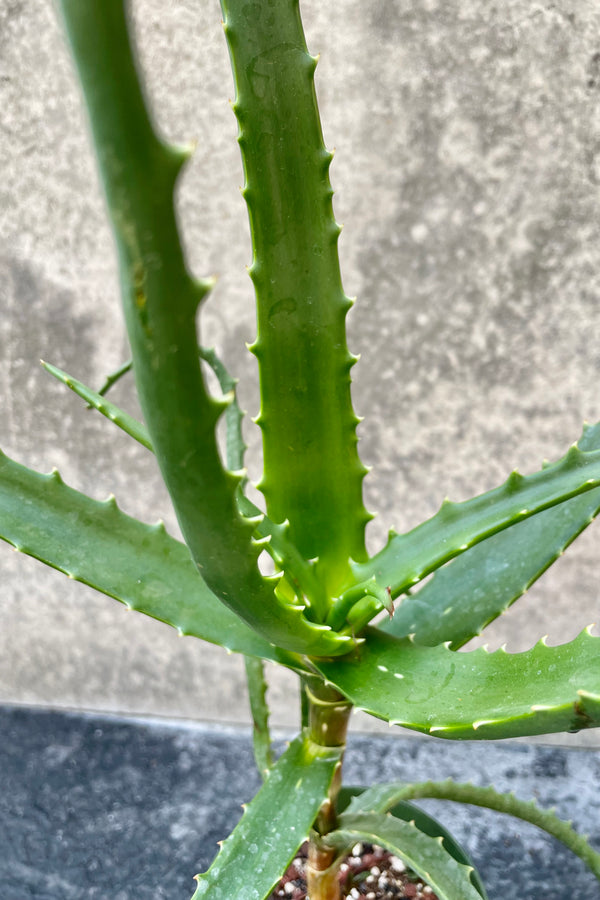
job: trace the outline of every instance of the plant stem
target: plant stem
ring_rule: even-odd
[[[256,765],[264,782],[273,764],[270,733],[268,721],[269,715],[269,708],[266,699],[267,684],[264,675],[264,661],[246,655],[244,658],[250,706],[253,722],[253,746]]]
[[[340,858],[337,851],[323,845],[322,837],[337,827],[337,803],[342,781],[342,760],[340,760],[326,799],[322,805],[309,841],[309,849],[307,871],[308,899],[313,900],[341,900],[341,891],[338,876]],[[308,726],[310,739],[315,743],[322,746],[345,747],[349,716],[352,706],[342,694],[317,679],[306,678],[304,688],[308,704]]]

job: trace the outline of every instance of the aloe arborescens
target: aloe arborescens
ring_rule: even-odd
[[[302,841],[310,834],[308,875],[310,900],[339,900],[339,861],[357,839],[381,844],[406,860],[446,900],[476,900],[486,893],[468,860],[443,829],[409,801],[432,796],[489,806],[531,821],[563,840],[600,876],[600,860],[583,839],[551,813],[488,789],[445,783],[380,785],[350,799],[341,790],[341,770],[349,711],[353,706],[406,728],[448,739],[502,738],[600,726],[600,643],[587,631],[566,646],[548,647],[543,641],[524,654],[455,651],[515,601],[600,510],[600,426],[589,427],[564,458],[527,477],[514,473],[498,488],[461,504],[443,503],[437,515],[404,535],[391,532],[386,546],[370,558],[363,539],[369,515],[362,502],[363,467],[357,453],[356,424],[350,396],[350,371],[356,359],[347,350],[344,322],[351,303],[342,289],[328,171],[331,158],[323,143],[313,81],[316,59],[307,52],[297,0],[220,0],[236,86],[235,103],[253,245],[250,273],[256,291],[258,336],[253,348],[260,372],[264,511],[246,498],[242,440],[233,382],[213,353],[198,347],[195,318],[212,282],[195,280],[185,267],[172,193],[189,151],[162,142],[151,124],[135,63],[124,0],[61,0],[61,9],[83,87],[119,255],[122,295],[137,388],[146,424],[141,425],[106,399],[52,366],[47,369],[156,455],[187,545],[122,513],[113,499],[101,504],[64,485],[58,473],[41,475],[0,457],[0,536],[20,550],[175,628],[245,655],[255,721],[257,760],[266,781],[208,871],[199,877],[195,898],[266,898]],[[261,663],[266,658],[292,669],[303,681],[303,730],[277,762],[273,762],[266,723]],[[224,396],[212,398],[203,376],[203,361],[216,371]],[[221,414],[227,418],[227,459],[222,461],[215,431]],[[262,575],[257,560],[264,549],[274,558],[276,575]],[[435,576],[413,594],[410,590],[432,572]]]

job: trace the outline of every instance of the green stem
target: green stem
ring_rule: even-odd
[[[253,746],[256,765],[264,781],[273,765],[270,731],[268,723],[269,709],[266,699],[267,684],[264,675],[264,666],[263,661],[249,656],[245,656],[245,666],[251,712],[253,721]]]
[[[339,880],[339,865],[342,858],[336,850],[324,845],[323,838],[337,827],[337,813],[338,799],[342,781],[342,757],[332,780],[327,799],[322,805],[309,841],[309,850],[307,870],[307,887],[310,900],[341,900],[341,890]],[[327,686],[317,679],[306,677],[304,687],[308,704],[308,727],[310,740],[321,746],[345,747],[349,716],[353,706],[335,688]]]

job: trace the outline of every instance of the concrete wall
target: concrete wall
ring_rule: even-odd
[[[515,465],[526,472],[561,454],[580,433],[582,420],[600,420],[600,229],[598,215],[600,168],[600,9],[592,2],[453,0],[346,0],[338,4],[305,0],[303,7],[309,47],[322,55],[316,78],[327,144],[338,149],[332,170],[337,218],[347,225],[340,243],[346,290],[360,299],[350,317],[350,349],[363,355],[354,372],[354,407],[367,417],[360,430],[362,458],[375,469],[365,484],[368,507],[380,513],[368,532],[372,548],[380,547],[389,526],[405,530],[433,513],[445,495],[459,500],[498,484]],[[43,471],[58,466],[67,482],[102,499],[112,490],[125,510],[151,521],[162,515],[176,534],[174,519],[152,457],[39,370],[38,358],[48,359],[93,386],[129,355],[119,309],[115,259],[77,87],[52,5],[43,0],[2,0],[0,7],[0,149],[2,160],[0,243],[0,445],[12,456]],[[135,614],[2,545],[0,549],[0,700],[224,720],[247,719],[241,661]],[[255,336],[251,284],[243,269],[250,256],[234,118],[227,102],[233,91],[217,2],[138,0],[134,6],[144,69],[160,126],[173,141],[197,139],[198,151],[181,184],[179,205],[190,261],[198,275],[219,273],[219,284],[202,317],[203,342],[215,345],[242,380],[242,401],[251,414],[257,411],[255,365],[243,345]],[[599,617],[598,532],[593,527],[517,606],[489,630],[489,644],[524,650],[547,632],[559,643]],[[293,722],[293,679],[282,672],[272,687],[275,723]],[[248,425],[251,474],[260,472],[257,430]],[[131,382],[115,389],[115,401],[136,413]]]

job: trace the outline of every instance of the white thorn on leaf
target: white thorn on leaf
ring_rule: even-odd
[[[478,730],[481,726],[489,724],[495,724],[496,720],[490,719],[482,719],[472,723],[473,730]]]

